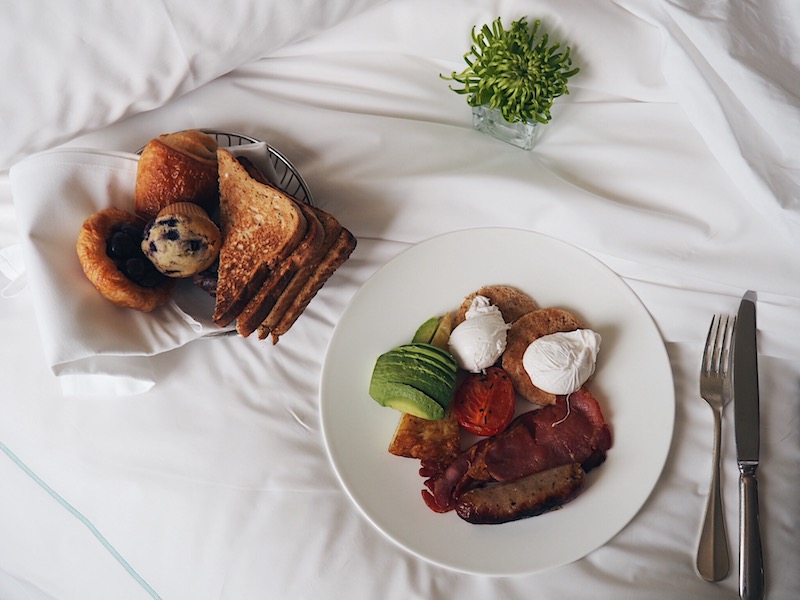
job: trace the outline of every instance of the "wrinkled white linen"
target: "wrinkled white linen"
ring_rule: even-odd
[[[75,250],[77,235],[84,220],[99,210],[114,207],[133,213],[133,194],[138,163],[138,155],[119,152],[101,152],[88,149],[70,148],[45,151],[23,160],[11,169],[10,178],[18,216],[25,258],[25,266],[10,264],[12,258],[18,258],[17,245],[1,250],[8,255],[9,290],[15,290],[30,278],[45,355],[54,374],[58,376],[65,395],[91,394],[105,396],[143,393],[155,384],[150,357],[204,337],[218,335],[234,330],[232,326],[220,328],[211,321],[214,299],[187,280],[178,281],[170,302],[147,314],[114,306],[100,295],[84,275]],[[232,154],[249,158],[269,180],[279,183],[273,166],[267,156],[267,145],[264,141],[228,148]]]
[[[161,598],[352,598],[356,600],[524,598],[731,598],[736,596],[737,476],[731,407],[723,417],[723,493],[734,568],[721,584],[706,584],[694,573],[693,559],[711,471],[712,413],[698,396],[699,357],[712,313],[734,311],[744,290],[757,289],[762,410],[762,462],[759,473],[769,599],[789,600],[800,596],[796,467],[800,460],[796,402],[800,369],[800,268],[796,242],[782,235],[772,219],[744,194],[678,100],[681,92],[663,78],[660,31],[616,4],[550,0],[491,1],[395,0],[230,73],[150,113],[137,115],[69,143],[112,151],[139,147],[156,133],[193,126],[229,129],[271,141],[298,166],[319,205],[337,215],[360,239],[357,249],[277,346],[233,338],[192,342],[154,359],[155,387],[138,397],[63,397],[42,352],[30,290],[0,301],[0,382],[0,443],[89,521],[134,572]],[[676,386],[676,426],[671,451],[658,485],[639,514],[606,545],[570,565],[521,577],[495,579],[451,572],[422,562],[388,542],[354,509],[328,464],[318,418],[318,381],[327,342],[349,299],[376,270],[411,244],[446,231],[486,225],[524,227],[579,245],[615,270],[639,296],[663,334]],[[498,16],[539,15],[575,47],[582,69],[534,152],[524,152],[471,130],[469,108],[437,75],[461,67],[470,27]],[[154,597],[75,515],[54,499],[7,454],[0,454],[0,532],[0,595],[5,599],[138,599]],[[19,242],[18,220],[6,181],[0,179],[0,247]],[[463,268],[449,256],[437,268]]]
[[[212,0],[199,0],[189,3],[179,0],[132,2],[117,0],[57,4],[46,0],[2,1],[3,18],[0,22],[0,70],[4,75],[4,92],[0,97],[0,168],[6,168],[23,157],[136,113],[151,110],[248,62],[262,57],[286,44],[311,35],[385,0],[294,0],[290,2],[275,0],[222,3]]]
[[[11,170],[11,181],[23,240],[26,268],[39,321],[39,330],[46,358],[68,395],[91,393],[101,395],[142,393],[154,385],[150,357],[220,330],[209,320],[214,301],[198,288],[181,281],[172,300],[149,314],[119,308],[102,298],[83,273],[75,248],[78,233],[84,220],[101,209],[115,207],[131,212],[138,159],[134,154],[98,152],[87,150],[69,149],[44,152],[19,163]]]
[[[659,29],[664,45],[661,67],[680,104],[715,156],[746,198],[778,228],[791,238],[800,238],[800,118],[800,36],[797,24],[800,20],[800,4],[791,0],[762,3],[728,0],[708,3],[691,0],[664,0],[657,2],[642,2],[638,0],[614,0]]]

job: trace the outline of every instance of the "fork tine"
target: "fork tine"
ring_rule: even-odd
[[[736,316],[728,316],[726,320],[723,343],[722,345],[721,366],[723,377],[728,377],[731,365],[731,360],[732,356],[731,352],[736,322]]]
[[[718,322],[718,326],[714,343],[713,361],[712,363],[711,372],[715,375],[720,375],[722,363],[722,350],[725,338],[725,333],[727,326],[728,316],[717,315]]]
[[[703,366],[702,371],[705,373],[712,373],[712,366],[715,361],[715,353],[716,341],[718,333],[720,319],[720,315],[714,315],[710,325],[703,356]]]
[[[730,354],[735,324],[735,316],[724,315],[714,315],[710,326],[703,358],[704,374],[724,377],[728,375],[730,360]]]

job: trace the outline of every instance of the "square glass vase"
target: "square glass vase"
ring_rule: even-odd
[[[525,150],[531,150],[537,141],[540,130],[540,123],[536,122],[528,123],[517,122],[513,123],[506,121],[498,109],[491,109],[485,106],[472,107],[474,129]]]

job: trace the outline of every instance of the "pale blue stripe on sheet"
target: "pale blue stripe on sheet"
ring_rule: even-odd
[[[132,567],[97,529],[90,521],[49,486],[39,477],[25,464],[4,444],[0,440],[0,449],[21,469],[64,508],[85,525],[94,536],[143,589],[155,600],[161,600],[160,596],[151,587]]]

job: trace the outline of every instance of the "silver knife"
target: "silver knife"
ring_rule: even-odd
[[[758,493],[756,473],[759,462],[759,395],[756,332],[756,293],[748,290],[741,301],[737,317],[733,349],[734,354],[732,380],[734,396],[735,434],[739,473],[740,504],[739,523],[740,536],[739,549],[739,596],[747,600],[764,598],[764,574],[759,520]]]

